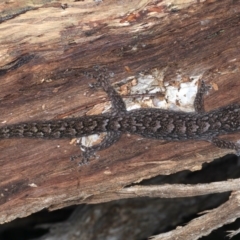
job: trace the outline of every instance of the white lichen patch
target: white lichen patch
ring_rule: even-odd
[[[155,74],[141,75],[133,80],[136,80],[136,84],[133,86],[130,85],[128,95],[133,96],[132,98],[122,96],[126,104],[128,110],[136,109],[138,108],[145,107],[145,108],[149,107],[165,109],[177,111],[183,111],[190,112],[195,110],[193,106],[198,87],[198,83],[202,76],[202,75],[189,76],[187,80],[179,75],[171,82],[167,83],[163,81],[163,76],[160,74],[153,73]],[[117,89],[121,94],[123,93]]]
[[[80,137],[77,141],[79,144],[81,140],[81,144],[87,147],[90,147],[96,144],[99,144],[103,139],[106,134],[104,133],[100,134],[95,134],[85,137],[81,138]]]
[[[190,112],[194,111],[194,107],[193,105],[196,94],[197,93],[199,77],[191,77],[192,81],[180,83],[180,87],[174,86],[169,85],[171,86],[166,87],[166,98],[167,100],[166,109],[179,111],[183,111]]]

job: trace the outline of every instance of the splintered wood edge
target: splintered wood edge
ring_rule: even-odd
[[[149,11],[147,16],[142,17],[138,14],[126,15],[134,8],[141,12],[150,1],[133,1],[125,8],[114,8],[114,1],[97,5],[91,1],[85,1],[81,3],[72,3],[72,7],[64,10],[59,6],[48,6],[17,15],[12,18],[1,23],[1,34],[6,37],[4,48],[0,48],[4,56],[1,71],[7,74],[1,81],[1,89],[9,94],[3,101],[7,105],[1,117],[6,117],[15,123],[25,121],[31,115],[34,119],[45,118],[44,111],[48,111],[47,117],[50,119],[78,108],[79,100],[74,90],[79,87],[84,91],[81,84],[72,82],[67,84],[64,80],[75,77],[79,66],[84,69],[96,63],[96,59],[105,64],[109,64],[113,60],[118,63],[115,67],[118,76],[122,76],[119,66],[127,66],[133,63],[131,71],[146,69],[158,66],[163,68],[162,62],[166,59],[172,59],[174,55],[173,46],[177,49],[178,35],[174,36],[174,41],[168,43],[172,46],[166,48],[164,36],[160,35],[154,39],[146,39],[144,44],[154,45],[157,41],[163,52],[157,52],[155,47],[148,55],[152,57],[147,61],[145,51],[136,58],[133,53],[130,58],[121,58],[122,54],[132,53],[133,48],[130,41],[125,43],[130,49],[112,48],[110,43],[107,48],[100,45],[100,50],[107,55],[99,56],[97,49],[91,52],[93,45],[83,48],[70,48],[70,43],[77,44],[97,40],[101,43],[103,36],[107,36],[109,42],[117,43],[119,34],[111,38],[116,26],[124,25],[128,27],[127,32],[141,31],[141,24],[151,15],[160,12]],[[169,174],[179,171],[189,169],[193,171],[201,169],[201,165],[232,151],[223,149],[218,149],[209,143],[200,142],[178,143],[176,150],[172,142],[162,145],[154,141],[148,140],[142,140],[133,145],[137,141],[124,139],[114,147],[101,152],[101,161],[94,161],[89,168],[79,170],[74,163],[66,161],[73,151],[66,140],[54,141],[50,144],[37,140],[9,140],[3,141],[1,152],[5,164],[2,185],[2,198],[3,202],[1,206],[1,222],[7,222],[19,217],[23,217],[46,208],[63,207],[75,203],[87,203],[99,198],[104,202],[104,193],[108,191],[117,191],[128,184],[161,174]],[[225,35],[214,35],[216,30],[213,25],[207,46],[196,45],[199,50],[198,55],[191,51],[194,41],[190,43],[186,40],[180,43],[187,45],[178,54],[186,75],[190,75],[196,71],[210,72],[205,77],[218,78],[217,90],[208,96],[206,106],[207,110],[218,107],[223,102],[227,104],[234,99],[239,100],[238,92],[234,82],[239,76],[235,69],[229,68],[229,63],[214,53],[209,57],[211,44],[217,36],[220,44]],[[89,36],[67,39],[66,34],[74,32],[79,23],[86,24],[89,21],[93,26],[86,25],[85,33]],[[172,35],[178,31],[178,16],[163,11],[162,15],[176,18],[176,25],[168,26],[164,33],[170,31]],[[167,80],[171,79],[176,72],[175,62],[170,60]],[[130,143],[136,149],[143,150],[137,157],[134,152],[126,151]],[[42,94],[43,87],[51,93],[59,93],[59,97],[53,100],[52,96]],[[164,158],[164,150],[168,146],[172,155],[168,158]],[[84,49],[91,55],[85,59],[83,54],[79,60],[76,56],[81,54]],[[205,41],[201,32],[195,42],[197,44]],[[69,104],[63,101],[71,92],[71,110]],[[110,32],[105,32],[104,23],[113,28]],[[226,100],[226,89],[231,89],[231,97]],[[91,102],[86,97],[81,99],[85,106]],[[160,17],[157,21],[148,22],[154,26],[163,20]],[[11,54],[11,49],[16,50],[22,56]],[[226,3],[218,3],[220,9],[224,9]],[[22,67],[13,71],[8,70],[13,66]],[[82,17],[87,9],[93,13]],[[57,21],[63,16],[70,21]],[[36,31],[33,23],[37,24],[41,32]],[[233,31],[234,24],[224,29]],[[57,102],[61,102],[62,112],[60,112]],[[9,116],[9,109],[17,116]],[[56,81],[60,78],[65,88]],[[223,13],[214,11],[219,16],[224,17]],[[237,60],[232,61],[233,67],[238,64]],[[236,50],[231,57],[237,59]],[[37,109],[44,106],[40,115]],[[193,11],[203,5],[195,5]],[[199,47],[206,48],[207,55]],[[117,15],[121,10],[124,17]],[[196,19],[201,20],[202,16],[197,15]],[[38,47],[42,54],[36,54]],[[36,94],[40,99],[31,98]],[[125,152],[118,153],[121,147]],[[111,55],[105,49],[115,53]],[[11,42],[9,36],[16,41]],[[44,101],[48,102],[48,106],[44,105]],[[203,33],[206,26],[202,25]],[[34,88],[37,82],[39,88]],[[215,5],[208,5],[209,9]],[[19,95],[20,89],[24,93]],[[58,70],[65,69],[64,73]],[[224,47],[216,45],[220,49]],[[216,70],[214,63],[218,66]],[[100,99],[94,98],[96,102]],[[225,83],[228,87],[224,88]]]
[[[178,227],[174,230],[161,234],[154,236],[149,239],[153,240],[170,240],[174,239],[185,240],[196,240],[204,236],[209,235],[212,231],[221,227],[224,225],[234,222],[238,218],[240,217],[240,192],[236,191],[231,194],[229,200],[220,206],[212,210],[208,211],[202,216],[196,218],[189,222],[187,225]],[[233,231],[232,235],[236,234]],[[236,233],[237,235],[237,230]]]

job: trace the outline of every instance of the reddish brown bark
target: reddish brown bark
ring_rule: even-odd
[[[93,93],[87,88],[90,81],[81,74],[85,71],[90,71],[94,65],[106,66],[115,73],[115,81],[119,81],[125,77],[141,72],[150,74],[153,69],[164,70],[164,81],[174,85],[173,80],[179,74],[188,78],[195,74],[202,74],[207,83],[212,84],[213,89],[205,99],[205,107],[208,111],[240,100],[239,89],[240,37],[240,9],[237,1],[222,1],[198,3],[189,2],[189,6],[182,3],[173,7],[160,2],[146,1],[127,1],[117,5],[115,1],[105,1],[98,4],[93,1],[68,2],[64,7],[55,3],[32,6],[7,4],[3,5],[0,29],[0,100],[1,126],[33,120],[56,119],[74,116],[81,116],[100,102],[105,103],[106,94],[101,91]],[[96,195],[97,202],[103,202],[107,191],[117,191],[127,185],[161,174],[171,174],[185,169],[193,171],[201,168],[202,164],[233,151],[215,148],[211,143],[194,141],[180,142],[163,142],[125,135],[113,146],[99,153],[101,159],[92,161],[90,165],[79,168],[76,162],[69,162],[69,156],[79,154],[79,149],[69,140],[61,140],[17,139],[1,140],[0,149],[0,185],[1,197],[0,201],[1,223],[7,222],[19,217],[23,217],[45,208],[55,209],[77,203],[88,203],[88,198],[93,202]],[[239,137],[239,133],[226,138],[236,141]]]

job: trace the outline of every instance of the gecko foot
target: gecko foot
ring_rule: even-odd
[[[80,155],[71,156],[70,159],[72,161],[73,161],[79,158],[82,159],[79,163],[79,166],[81,166],[89,164],[91,158],[92,159],[98,158],[97,154],[96,156],[96,151],[94,147],[87,147],[83,145],[80,143],[76,144],[79,145],[82,152]]]
[[[215,137],[213,138],[212,138],[211,142],[217,146],[217,147],[221,148],[234,149],[236,151],[236,155],[239,156],[240,156],[240,143],[238,140],[236,143],[231,141],[220,139],[216,137]]]
[[[79,162],[79,166],[87,165],[89,163],[89,159],[81,159],[83,160]],[[80,155],[74,155],[76,156],[71,156],[70,159],[72,161],[76,160],[77,158],[81,158],[84,156]]]
[[[114,73],[108,70],[106,67],[94,66],[93,69],[95,72],[93,73],[85,72],[84,75],[89,78],[93,78],[97,80],[97,82],[91,83],[89,83],[89,87],[94,90],[101,88],[105,91],[107,90],[109,85],[110,85],[108,81],[109,79],[110,78],[114,76]]]

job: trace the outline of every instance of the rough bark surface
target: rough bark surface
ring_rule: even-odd
[[[25,1],[7,1],[0,6],[1,13],[0,22],[0,98],[1,126],[33,120],[56,119],[83,115],[99,103],[107,101],[104,91],[91,92],[88,87],[90,80],[84,77],[82,73],[91,70],[94,65],[107,66],[115,75],[116,82],[140,72],[150,72],[154,69],[164,70],[164,82],[173,82],[179,74],[186,78],[195,75],[200,75],[214,87],[205,100],[205,107],[207,111],[235,102],[240,102],[239,88],[240,40],[240,1],[176,1],[170,6],[164,1],[96,1],[88,0],[71,2],[47,2],[36,1],[31,5],[27,5]],[[170,174],[183,170],[195,171],[201,169],[202,164],[233,151],[218,149],[210,143],[193,141],[179,142],[164,142],[146,139],[141,139],[137,136],[123,136],[121,140],[108,149],[100,152],[100,159],[92,161],[90,165],[79,168],[76,162],[69,162],[69,156],[79,154],[79,149],[69,140],[12,139],[0,141],[0,224],[17,218],[27,216],[44,208],[56,209],[78,203],[98,203],[108,201],[109,196],[105,192],[118,193],[125,186],[162,174]],[[234,141],[240,138],[238,133],[225,137]]]

